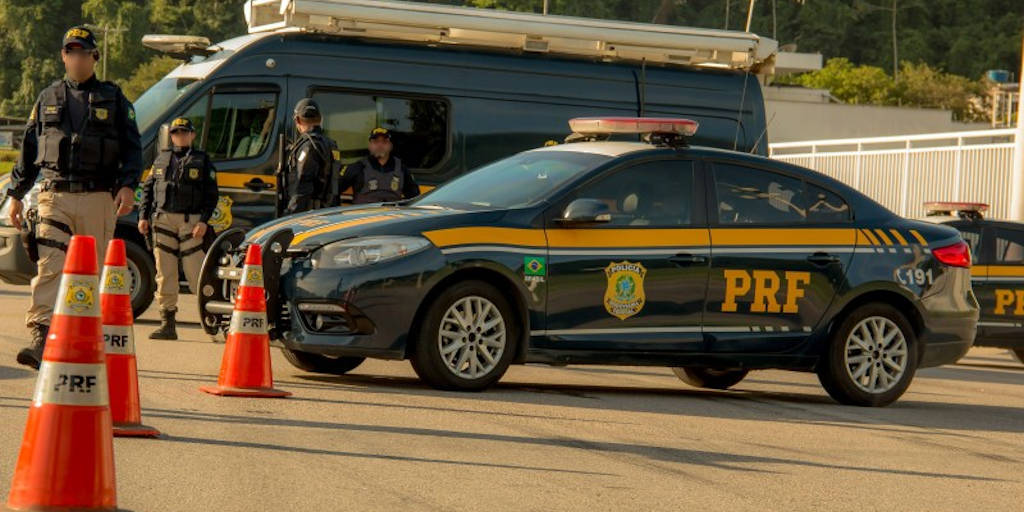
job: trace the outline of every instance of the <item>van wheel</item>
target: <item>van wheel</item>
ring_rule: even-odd
[[[456,284],[443,291],[429,307],[419,328],[411,358],[413,369],[423,381],[436,388],[446,390],[481,390],[498,381],[506,371],[514,354],[519,327],[508,301],[495,287],[480,281],[465,281]]]
[[[885,406],[897,400],[908,388],[914,376],[918,362],[916,336],[906,317],[896,309],[886,304],[873,303],[859,307],[846,317],[832,335],[823,360],[818,364],[817,373],[821,384],[832,398],[843,404],[862,406]]]
[[[334,357],[306,352],[282,348],[282,352],[286,360],[291,364],[297,368],[308,372],[337,375],[343,375],[355,369],[366,360],[362,357]]]
[[[1019,348],[1021,349],[1011,349],[1011,354],[1016,358],[1018,362],[1024,363],[1024,348]]]
[[[128,277],[131,303],[134,317],[137,318],[143,314],[153,302],[156,287],[155,278],[156,273],[155,264],[151,256],[142,247],[130,240],[125,240]]]
[[[746,377],[749,371],[741,369],[718,369],[699,367],[677,367],[671,369],[679,379],[692,386],[700,388],[715,389],[724,390],[736,385]]]

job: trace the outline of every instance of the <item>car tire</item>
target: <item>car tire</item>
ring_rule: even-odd
[[[1021,349],[1011,349],[1010,351],[1017,361],[1021,363],[1024,363],[1024,348],[1019,348]]]
[[[358,367],[367,359],[363,357],[334,357],[318,354],[282,348],[282,352],[286,360],[291,364],[297,368],[309,372],[336,375],[344,375]]]
[[[149,253],[142,247],[130,240],[125,240],[126,253],[128,264],[129,281],[131,285],[131,303],[134,317],[137,318],[143,314],[153,302],[156,288],[155,278],[156,274],[155,264]]]
[[[444,290],[433,300],[418,327],[410,359],[414,370],[421,380],[435,388],[444,390],[475,391],[484,389],[495,383],[504,375],[514,355],[519,332],[519,323],[506,297],[492,285],[481,281],[462,281]]]
[[[817,372],[820,383],[832,398],[844,405],[867,406],[885,406],[897,400],[908,388],[916,372],[918,361],[918,349],[916,335],[911,325],[903,314],[891,306],[880,303],[871,303],[858,307],[845,317],[831,335],[822,360],[818,363]]]
[[[725,390],[737,384],[745,378],[750,370],[740,369],[717,369],[702,367],[675,367],[671,369],[679,379],[692,386],[699,388],[714,389]]]

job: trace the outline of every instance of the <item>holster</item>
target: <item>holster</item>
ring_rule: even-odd
[[[27,253],[29,258],[33,263],[37,263],[39,260],[39,255],[36,231],[36,223],[25,219],[27,230],[20,232],[21,242]]]

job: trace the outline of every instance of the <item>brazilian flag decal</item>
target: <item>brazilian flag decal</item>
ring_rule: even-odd
[[[541,257],[528,257],[530,256],[524,258],[524,276],[546,276],[546,265],[545,258]]]

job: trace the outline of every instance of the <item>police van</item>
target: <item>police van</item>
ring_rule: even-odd
[[[767,143],[761,80],[772,72],[777,43],[750,33],[540,15],[396,1],[344,0],[251,0],[244,5],[249,34],[215,44],[193,36],[146,36],[144,44],[187,61],[154,85],[135,102],[147,163],[155,158],[162,125],[181,115],[191,119],[197,128],[197,142],[213,159],[222,196],[211,225],[218,233],[232,226],[248,229],[274,218],[278,180],[274,173],[282,152],[281,137],[294,138],[291,108],[301,97],[313,97],[325,113],[325,132],[339,144],[339,159],[348,164],[366,155],[366,134],[379,125],[391,131],[397,154],[427,189],[494,160],[562,138],[566,118],[602,114],[686,115],[704,126],[695,143],[765,155]],[[152,301],[155,271],[133,219],[122,218],[115,235],[127,241],[136,313]],[[24,285],[35,273],[12,226],[0,226],[0,280]]]
[[[973,288],[981,306],[980,317],[975,345],[1009,349],[1019,362],[1024,363],[1024,223],[985,219],[984,215],[990,205],[984,203],[962,202],[930,202],[925,204],[927,220],[942,223],[956,228],[970,245],[975,262],[971,269]]]
[[[255,243],[262,248],[270,334],[294,366],[309,371],[343,375],[367,358],[408,359],[422,380],[441,389],[474,390],[494,384],[512,363],[649,365],[671,367],[682,380],[701,387],[725,389],[740,382],[750,370],[776,368],[816,372],[826,392],[842,403],[870,406],[889,404],[905,392],[917,369],[955,362],[972,346],[979,307],[971,289],[970,250],[954,228],[900,218],[854,189],[814,171],[747,153],[687,145],[700,132],[692,120],[617,117],[573,119],[571,142],[522,152],[467,173],[416,199],[402,203],[328,209],[282,218],[247,232],[233,228],[221,234],[203,263],[198,304],[204,330],[214,335],[228,328],[245,249]],[[634,142],[608,140],[624,136]]]

